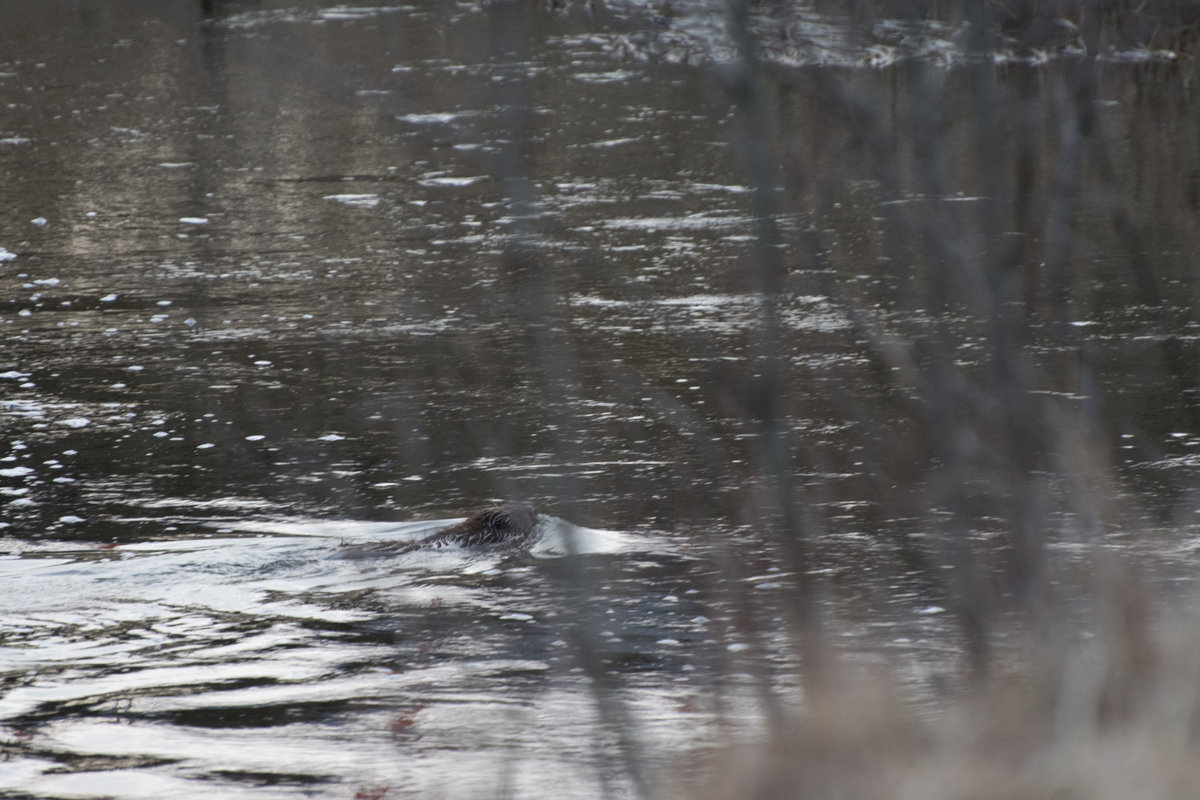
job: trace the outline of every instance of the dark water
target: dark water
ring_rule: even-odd
[[[764,317],[755,274],[763,234],[720,14],[688,5],[666,20],[632,7],[544,9],[473,3],[364,6],[109,3],[6,4],[0,40],[0,406],[1,790],[13,797],[516,796],[628,796],[688,753],[751,726],[762,711],[761,685],[792,698],[794,654],[776,624],[786,572],[759,522],[770,488],[758,446]],[[968,380],[985,371],[994,343],[970,309],[970,277],[929,266],[1022,246],[1028,396],[1092,423],[1112,514],[1094,526],[1047,452],[1038,463],[1059,551],[1073,553],[1082,530],[1148,564],[1163,583],[1182,582],[1193,545],[1197,461],[1196,292],[1200,160],[1195,61],[1158,43],[1112,47],[1091,60],[1071,49],[1007,52],[987,69],[994,127],[980,126],[980,70],[959,56],[952,29],[924,27],[919,59],[904,60],[903,26],[878,28],[873,43],[846,36],[846,21],[798,15],[787,37],[764,38],[765,97],[780,196],[772,217],[788,274],[778,310],[790,469],[822,524],[815,568],[859,658],[892,662],[918,687],[954,669],[959,647],[940,592],[906,539],[936,526],[943,465],[864,335],[859,312],[898,341],[941,325]],[[529,498],[542,509],[545,536],[526,558],[442,552],[363,561],[337,559],[341,542],[412,536],[503,497]],[[1030,166],[990,223],[989,164],[1009,179],[1014,164]],[[1073,90],[1088,85],[1088,147],[1072,151]],[[937,97],[936,148],[922,144],[919,95]],[[997,517],[987,489],[976,514],[983,533]],[[751,636],[738,596],[771,633]],[[599,654],[608,678],[597,682],[587,654]]]

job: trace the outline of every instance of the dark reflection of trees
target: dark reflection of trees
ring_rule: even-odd
[[[1113,433],[1135,423],[1104,380],[1109,358],[1073,324],[1106,310],[1092,299],[1116,263],[1122,271],[1115,281],[1135,291],[1159,340],[1155,354],[1181,397],[1195,396],[1194,358],[1178,340],[1156,260],[1147,256],[1145,199],[1114,164],[1112,132],[1098,127],[1095,110],[1114,71],[1096,60],[1093,50],[1114,31],[1075,9],[1028,8],[996,17],[980,3],[969,7],[963,41],[968,59],[951,72],[916,58],[895,71],[895,85],[884,89],[831,69],[778,73],[764,67],[745,3],[732,4],[732,32],[741,63],[721,76],[736,119],[733,141],[747,181],[758,242],[751,271],[761,313],[747,353],[751,367],[721,376],[730,413],[754,432],[750,454],[757,501],[737,497],[715,506],[698,492],[693,508],[728,518],[745,513],[772,536],[794,589],[783,615],[813,686],[821,685],[829,624],[819,600],[831,588],[815,578],[825,513],[815,500],[826,491],[800,480],[822,456],[804,451],[789,425],[799,405],[811,402],[798,391],[780,311],[791,291],[824,292],[853,321],[856,344],[869,361],[876,397],[861,396],[862,376],[834,374],[828,384],[853,432],[847,438],[867,462],[879,503],[886,507],[897,484],[913,488],[920,528],[891,527],[899,549],[943,593],[959,620],[970,670],[979,679],[991,670],[996,629],[1012,610],[1040,637],[1061,636],[1065,609],[1083,585],[1050,557],[1048,547],[1066,535],[1096,541],[1112,524],[1134,524],[1138,517],[1111,504]],[[568,402],[547,405],[560,461],[579,458],[572,409],[583,379],[561,315],[566,306],[559,275],[520,242],[538,231],[524,227],[505,256],[506,301],[537,313],[525,319],[530,359],[540,365],[542,394]],[[881,222],[866,265],[839,257],[825,221],[836,216],[851,184],[868,183]],[[530,118],[512,111],[509,148],[498,162],[509,204],[518,211],[534,201],[535,150],[529,145]],[[1070,30],[1077,39],[1048,45],[1094,48],[1050,73],[1023,64],[1000,69],[991,60],[1000,30],[1029,47],[1046,47],[1054,30]],[[524,45],[517,13],[493,11],[498,51],[518,60]],[[765,609],[730,589],[737,622],[752,642],[766,630]],[[668,401],[652,405],[670,429],[694,425],[716,443],[714,419],[695,419]],[[614,730],[628,733],[630,722],[606,688],[601,658],[587,661]],[[691,453],[692,472],[721,477],[731,449],[718,444]],[[732,587],[742,575],[736,549],[716,542],[716,558]],[[846,279],[859,269],[878,270],[881,290],[866,296]],[[565,511],[580,492],[568,479],[545,487]],[[586,608],[584,573],[569,570],[565,585],[574,604]],[[1081,255],[1079,245],[1090,234],[1114,249],[1099,259]],[[587,637],[589,618],[580,613],[577,646],[590,657],[598,644]],[[1166,202],[1172,209],[1193,206],[1186,178]],[[1197,429],[1194,401],[1176,405],[1188,429]],[[766,709],[776,709],[765,674],[761,683]],[[529,107],[513,81],[513,108]],[[797,221],[786,236],[777,225],[781,217]],[[630,770],[638,774],[635,750],[627,744]],[[1138,160],[1153,165],[1174,148]],[[635,372],[622,380],[653,382]]]
[[[856,430],[871,434],[864,445],[882,498],[904,473],[922,475],[920,497],[940,514],[934,538],[905,551],[919,552],[958,613],[973,669],[983,675],[991,663],[991,640],[1006,609],[1019,608],[1038,632],[1060,631],[1062,605],[1081,586],[1066,578],[1046,547],[1062,538],[1065,511],[1075,534],[1093,542],[1111,525],[1136,524],[1137,515],[1113,505],[1115,433],[1152,426],[1147,407],[1129,403],[1116,376],[1127,355],[1087,338],[1074,323],[1108,312],[1106,292],[1130,293],[1145,311],[1141,330],[1155,341],[1143,351],[1170,382],[1159,399],[1182,430],[1197,430],[1195,352],[1176,327],[1193,316],[1189,300],[1172,302],[1163,275],[1187,275],[1193,225],[1165,225],[1160,216],[1195,207],[1196,150],[1187,134],[1147,148],[1145,142],[1164,129],[1143,98],[1163,85],[1163,71],[1193,70],[1191,63],[1114,68],[1094,58],[1099,42],[1151,42],[1145,19],[1106,5],[1034,4],[965,6],[967,63],[949,73],[918,58],[897,71],[895,84],[882,90],[831,69],[764,75],[748,23],[741,18],[743,71],[730,88],[745,124],[739,144],[746,172],[764,193],[782,173],[789,212],[806,221],[834,217],[854,181],[871,183],[882,225],[874,255],[882,270],[879,292],[865,297],[847,284],[852,264],[838,259],[834,232],[818,222],[802,226],[791,268],[842,304],[875,371],[883,405],[868,400],[852,410]],[[997,69],[991,57],[1000,32],[1041,47],[1049,26],[1082,31],[1092,49],[1050,71],[1023,65]],[[1195,16],[1181,6],[1158,4],[1149,13],[1183,43]],[[1114,81],[1126,90],[1125,128],[1101,127],[1095,109],[1111,98]],[[771,429],[787,411],[768,404],[745,409]],[[806,525],[778,523],[781,540],[813,540]],[[795,600],[802,609],[813,603],[812,587],[799,583]],[[777,122],[762,109],[767,92],[780,100]],[[758,257],[765,276],[777,271],[772,250]],[[765,280],[759,290],[776,297],[781,288]],[[860,8],[860,24],[869,31],[873,15]],[[1169,250],[1151,256],[1150,237]],[[987,529],[998,535],[991,545],[978,538]],[[938,202],[966,195],[977,203]],[[779,493],[777,504],[804,502]],[[766,225],[774,209],[757,212]],[[1190,275],[1184,293],[1195,294]],[[1072,399],[1050,400],[1047,391]]]

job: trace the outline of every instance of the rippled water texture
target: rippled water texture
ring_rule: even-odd
[[[635,796],[801,695],[787,625],[790,572],[760,512],[777,488],[758,418],[776,408],[788,449],[785,471],[818,524],[809,567],[854,659],[890,665],[920,694],[954,672],[962,653],[945,594],[919,550],[944,510],[946,472],[902,379],[938,355],[936,346],[889,360],[893,344],[936,329],[968,382],[987,374],[995,332],[952,301],[939,309],[936,262],[1023,247],[1029,273],[1067,275],[1028,290],[1027,396],[1090,420],[1103,438],[1111,504],[1154,521],[1153,536],[1093,524],[1048,456],[1029,467],[1046,478],[1045,510],[1067,562],[1094,544],[1145,561],[1164,586],[1190,582],[1197,466],[1195,274],[1198,154],[1196,65],[1176,41],[1005,40],[988,64],[998,139],[978,140],[978,59],[964,56],[962,26],[879,21],[865,33],[839,17],[755,9],[769,135],[749,139],[737,112],[739,52],[723,11],[702,4],[517,6],[475,2],[361,7],[263,2],[120,2],[7,4],[0,43],[0,795],[55,798]],[[542,516],[530,553],[476,553],[457,548],[351,559],[342,545],[418,537],[504,497],[534,501]],[[1023,177],[1026,201],[991,242],[979,151],[1044,153]],[[1102,154],[1071,150],[1071,88],[1086,68],[1095,97],[1086,104]],[[966,457],[981,538],[1012,505]],[[765,215],[753,180],[755,142],[783,157]],[[926,90],[941,110],[933,150],[913,143]],[[756,264],[777,256],[788,273],[768,309]],[[972,454],[989,443],[958,440]]]

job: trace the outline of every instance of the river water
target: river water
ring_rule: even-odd
[[[1026,276],[1023,391],[1057,415],[1085,420],[1099,446],[1082,472],[1039,450],[1033,466],[1055,553],[1101,546],[1145,565],[1155,587],[1189,586],[1197,509],[1196,274],[1200,149],[1195,63],[1175,39],[1005,44],[984,67],[996,130],[980,125],[980,63],[963,55],[961,26],[879,21],[867,36],[845,19],[756,8],[763,86],[758,106],[739,104],[738,50],[721,7],[430,3],[367,7],[265,2],[117,3],[8,3],[0,36],[0,616],[0,794],[17,798],[638,796],[671,779],[681,762],[755,727],[772,705],[801,697],[787,625],[788,571],[765,521],[775,486],[762,448],[761,393],[778,394],[789,465],[817,526],[811,568],[852,659],[890,665],[917,694],[943,684],[961,665],[959,634],[920,543],[947,515],[947,453],[968,454],[972,531],[984,539],[1007,524],[986,458],[988,427],[972,424],[946,449],[906,404],[923,391],[878,354],[935,326],[972,386],[995,343],[971,309],[971,278],[929,264],[974,262],[1016,243]],[[529,554],[481,554],[453,549],[348,559],[343,544],[420,536],[502,498],[530,499],[543,513]],[[1017,175],[1012,218],[990,222],[989,163]],[[768,236],[788,271],[775,309],[764,314],[760,264]],[[777,156],[770,215],[761,213],[756,147]],[[925,96],[936,97],[932,139],[919,138]],[[938,287],[966,298],[937,312]],[[1089,127],[1073,126],[1082,85]]]

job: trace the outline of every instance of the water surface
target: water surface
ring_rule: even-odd
[[[986,316],[971,313],[968,279],[939,307],[940,264],[1025,247],[1026,393],[1052,412],[1092,419],[1115,511],[1096,524],[1049,451],[1036,461],[1052,548],[1070,565],[1098,547],[1148,565],[1154,586],[1187,585],[1194,542],[1196,465],[1195,174],[1200,165],[1194,61],[1156,40],[1085,53],[1077,41],[1001,48],[989,67],[1005,176],[1026,144],[1040,154],[1022,206],[997,202],[979,166],[978,63],[963,56],[957,27],[880,21],[865,42],[846,19],[756,15],[778,171],[771,220],[787,275],[773,318],[759,296],[764,223],[736,103],[736,53],[723,15],[691,4],[666,17],[635,5],[510,12],[495,4],[350,6],[241,3],[161,6],[120,2],[8,8],[0,45],[0,248],[0,527],[1,788],[11,797],[392,796],[630,796],[669,777],[681,759],[751,730],[772,703],[802,698],[786,623],[793,578],[771,532],[759,411],[769,343],[777,343],[789,472],[819,523],[811,567],[853,660],[891,664],[917,695],[927,696],[957,673],[962,646],[925,546],[947,516],[945,465],[912,406],[903,360],[883,367],[862,319],[898,342],[943,334],[964,380],[987,387],[994,353]],[[529,555],[502,557],[452,549],[376,559],[339,558],[342,543],[418,536],[504,497],[535,501],[548,531]],[[1095,130],[1073,194],[1063,194],[1072,87],[1088,85]],[[975,461],[971,534],[985,540],[1004,524],[1006,489]],[[923,93],[934,91],[938,158],[914,143]],[[933,159],[943,180],[922,178]]]

